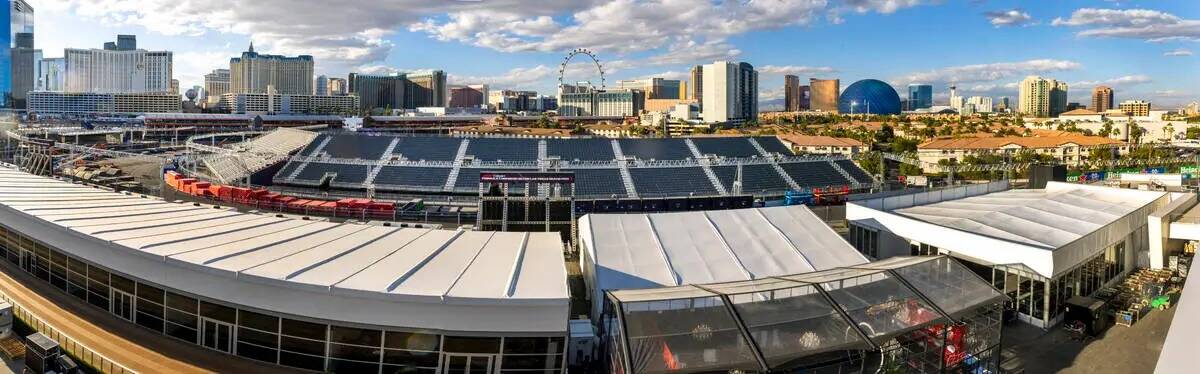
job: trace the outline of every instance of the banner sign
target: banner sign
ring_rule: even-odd
[[[513,172],[495,171],[488,171],[484,172],[480,172],[480,183],[574,183],[574,173],[570,172],[529,172],[517,171]]]

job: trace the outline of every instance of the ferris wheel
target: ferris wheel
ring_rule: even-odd
[[[599,89],[604,89],[605,85],[604,68],[600,61],[593,52],[584,48],[579,48],[571,51],[569,54],[565,56],[559,68],[558,85],[560,92],[563,86],[564,88],[564,76],[566,68],[573,58],[580,55],[586,56],[591,59],[599,74],[600,78],[600,84]],[[590,88],[593,90],[597,89],[596,85],[589,81]]]

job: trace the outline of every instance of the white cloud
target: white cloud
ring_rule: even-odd
[[[178,52],[173,54],[174,68],[174,78],[180,81],[181,89],[195,85],[203,86],[204,82],[203,76],[215,69],[222,68],[228,68],[229,60],[231,56],[225,51],[189,51],[187,52]]]
[[[1143,75],[1128,75],[1105,80],[1093,81],[1082,81],[1069,84],[1069,87],[1080,87],[1078,88],[1089,87],[1099,85],[1103,85],[1113,87],[1129,86],[1153,82],[1149,76]]]
[[[1020,9],[1013,9],[1005,11],[993,11],[985,12],[984,15],[994,27],[1010,26],[1027,26],[1035,23],[1030,15],[1026,12]]]
[[[529,68],[514,68],[503,74],[494,76],[459,76],[451,73],[448,78],[450,84],[474,84],[481,83],[490,85],[500,89],[528,89],[543,84],[548,80],[557,78],[558,71],[557,67],[551,67],[544,65],[539,65]]]
[[[1173,57],[1180,57],[1193,56],[1193,51],[1186,49],[1181,48],[1166,52],[1165,51],[1164,56]]]
[[[725,59],[735,59],[742,51],[723,41],[711,41],[703,43],[688,39],[671,45],[665,53],[647,58],[647,64],[654,65],[696,64]]]
[[[1085,28],[1075,34],[1081,37],[1101,37],[1138,39],[1154,42],[1200,40],[1200,20],[1184,19],[1172,14],[1156,10],[1140,9],[1107,9],[1083,8],[1073,12],[1069,19],[1056,18],[1051,25]]]
[[[1024,61],[966,65],[947,67],[921,72],[916,72],[894,79],[892,83],[896,86],[905,86],[911,83],[923,83],[928,84],[943,83],[975,83],[992,82],[1003,79],[1011,79],[1025,75],[1075,70],[1083,66],[1077,62],[1066,60],[1037,59]]]
[[[764,65],[755,69],[761,73],[785,75],[810,76],[835,73],[838,71],[832,67],[812,66],[784,65]]]

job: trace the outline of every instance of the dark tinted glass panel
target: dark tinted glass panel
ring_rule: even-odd
[[[239,324],[242,326],[270,332],[278,332],[278,317],[271,316],[239,309]]]
[[[514,338],[510,337],[504,339],[504,354],[556,354],[561,352],[561,339],[541,338]]]
[[[167,320],[174,323],[185,326],[189,326],[195,328],[197,325],[197,318],[195,315],[168,308],[165,312]]]
[[[444,343],[445,344],[444,351],[448,352],[471,353],[499,353],[500,349],[500,338],[470,337],[456,337],[446,336]]]
[[[376,373],[379,369],[379,364],[375,363],[367,363],[329,359],[329,372],[334,373]]]
[[[376,362],[380,360],[380,348],[375,348],[335,344],[329,344],[329,356],[332,358],[337,358],[364,361],[371,361]]]
[[[143,326],[152,330],[161,332],[163,329],[163,322],[161,318],[155,317],[151,315],[139,312],[136,317],[137,324]]]
[[[251,344],[239,343],[237,349],[237,354],[240,356],[266,362],[275,363],[277,359],[277,351],[273,349],[260,347]]]
[[[322,341],[318,341],[281,336],[280,345],[282,350],[322,356],[325,354],[325,343]]]
[[[287,366],[316,371],[324,371],[324,359],[323,357],[298,354],[281,351],[279,364]]]
[[[136,303],[136,308],[139,313],[150,315],[160,319],[163,318],[163,306],[149,302],[142,302],[140,301]]]
[[[195,344],[197,333],[194,329],[184,327],[170,323],[165,324],[165,331],[167,335]]]
[[[110,285],[114,288],[131,294],[135,294],[135,286],[133,281],[129,279],[116,274],[110,274]]]
[[[285,319],[282,320],[282,334],[287,335],[324,341],[326,338],[326,325],[295,320]]]
[[[386,363],[383,367],[383,374],[436,374],[438,369],[432,368],[419,368],[407,366],[386,365]]]
[[[95,266],[89,265],[87,274],[90,279],[103,284],[108,284],[109,278],[109,273],[105,270],[101,268]]]
[[[139,298],[145,300],[160,304],[162,304],[164,299],[164,294],[162,289],[145,284],[137,284],[137,294]]]
[[[440,343],[440,336],[438,335],[417,333],[397,332],[386,331],[385,347],[390,348],[414,350],[437,351]]]
[[[200,315],[204,317],[210,318],[230,323],[236,323],[236,310],[232,308],[203,301],[200,301]]]
[[[70,257],[68,266],[71,271],[82,274],[87,274],[87,264],[79,260]]]
[[[239,328],[237,337],[239,341],[250,343],[266,347],[276,347],[278,343],[278,336],[274,334],[266,333],[244,328]]]
[[[363,345],[366,346],[381,346],[381,331],[377,330],[362,329],[347,327],[343,327],[334,325],[330,327],[330,341],[339,343]]]
[[[391,364],[396,364],[416,366],[435,367],[437,366],[440,353],[436,352],[408,351],[396,350],[384,350],[384,363]]]
[[[193,313],[196,313],[197,309],[197,300],[190,297],[177,294],[171,292],[167,292],[166,297],[166,305],[172,308]]]
[[[88,302],[93,305],[100,308],[107,310],[109,307],[109,300],[107,297],[101,296],[91,292],[89,292],[88,297]]]
[[[560,367],[562,355],[505,355],[503,359],[503,369],[555,369]]]

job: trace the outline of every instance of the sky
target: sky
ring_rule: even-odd
[[[350,72],[373,73],[437,69],[447,72],[451,84],[489,84],[492,89],[528,89],[552,96],[565,55],[576,47],[594,52],[603,64],[608,87],[621,79],[652,77],[686,79],[689,67],[718,60],[742,61],[752,63],[760,73],[760,101],[765,110],[778,105],[782,98],[783,75],[841,79],[843,89],[859,79],[872,78],[890,82],[904,98],[908,83],[934,84],[935,102],[947,101],[947,86],[954,83],[963,96],[1017,97],[1017,83],[1027,75],[1039,75],[1069,83],[1069,101],[1090,105],[1091,88],[1102,83],[1114,88],[1116,100],[1149,99],[1156,108],[1175,108],[1200,98],[1200,0],[1032,0],[1024,1],[974,0],[337,0],[27,0],[35,9],[35,40],[46,57],[60,57],[64,48],[98,48],[118,34],[136,34],[141,49],[174,51],[174,74],[184,88],[203,84],[203,75],[216,68],[228,68],[228,59],[242,53],[251,41],[259,53],[314,55],[317,74],[343,78]],[[566,66],[565,81],[600,81],[590,60],[578,56]]]

